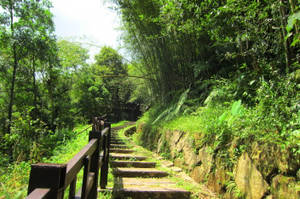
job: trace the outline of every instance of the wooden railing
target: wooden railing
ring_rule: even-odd
[[[65,191],[69,186],[69,199],[97,199],[97,192],[99,177],[100,176],[100,181],[99,183],[101,188],[105,190],[107,183],[110,140],[111,126],[108,122],[104,122],[104,120],[99,117],[94,119],[92,129],[89,133],[89,143],[66,164],[56,164],[40,163],[31,165],[31,169],[29,182],[27,199],[63,199]],[[83,173],[82,186],[76,195],[76,188],[77,176],[81,169],[83,169]],[[101,174],[99,176],[99,169]]]

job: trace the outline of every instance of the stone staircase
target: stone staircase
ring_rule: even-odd
[[[156,162],[147,161],[147,157],[138,155],[136,154],[137,152],[129,148],[118,136],[116,132],[112,132],[111,142],[110,157],[111,159],[110,164],[113,169],[114,180],[113,197],[115,199],[122,199],[126,198],[139,199],[186,199],[190,198],[191,193],[185,190],[176,187],[176,183],[168,179],[167,176],[170,175],[166,172],[156,169]]]

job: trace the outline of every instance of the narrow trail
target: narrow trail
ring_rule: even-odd
[[[177,187],[175,182],[168,178],[169,174],[168,172],[157,169],[156,162],[150,161],[148,157],[144,156],[141,156],[137,150],[139,148],[129,147],[118,135],[116,129],[113,129],[111,140],[110,158],[113,160],[110,163],[113,170],[114,179],[113,196],[114,199],[122,199],[128,197],[135,199],[149,199],[147,198],[156,199],[187,199],[191,197],[191,192],[185,190]]]

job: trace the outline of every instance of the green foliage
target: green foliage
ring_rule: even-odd
[[[162,122],[163,121],[168,121],[172,119],[178,115],[181,109],[187,98],[188,94],[190,90],[189,89],[185,91],[184,91],[179,98],[178,102],[174,103],[173,105],[169,105],[169,107],[167,109],[157,116],[157,118],[151,123],[154,124],[158,122],[158,121]]]
[[[90,129],[86,129],[87,125],[82,125],[77,127],[72,131],[68,131],[70,135],[76,135],[76,132],[80,132],[84,129],[85,129],[87,130],[75,137],[73,136],[70,138],[72,139],[62,140],[52,152],[53,155],[49,158],[45,157],[44,159],[43,157],[43,162],[52,163],[65,163],[68,161],[84,147],[88,142],[88,133]]]
[[[123,59],[122,57],[117,51],[110,47],[106,46],[105,46],[103,47],[102,47],[99,53],[95,56],[96,64],[100,67],[104,67],[99,70],[104,70],[106,75],[112,74],[113,75],[121,75],[119,76],[126,74],[126,66],[127,65],[123,64]]]
[[[4,169],[2,167],[0,170],[1,174],[0,175],[0,181],[1,179],[0,186],[0,197],[3,197],[9,199],[19,199],[26,197],[27,191],[27,185],[29,178],[30,167],[30,163],[24,162],[20,162],[20,163],[12,165]]]
[[[151,136],[152,140],[158,136],[157,134],[162,133],[167,130],[180,130],[189,133],[195,139],[196,149],[206,145],[211,146],[214,151],[223,151],[225,156],[228,151],[228,147],[233,140],[237,139],[238,145],[234,153],[237,158],[242,152],[251,148],[251,143],[255,142],[260,142],[274,144],[282,148],[290,150],[296,158],[299,153],[299,127],[299,95],[297,91],[297,83],[293,82],[291,78],[283,78],[279,76],[276,80],[267,82],[261,78],[259,83],[260,87],[257,91],[255,100],[257,105],[248,107],[240,100],[235,101],[232,92],[222,92],[236,84],[220,82],[211,93],[206,101],[207,105],[204,107],[192,108],[193,112],[186,114],[182,111],[170,120],[166,120],[163,116],[171,110],[174,110],[173,105],[165,108],[159,107],[153,107],[143,115],[139,122],[145,123],[143,127],[144,131],[141,135],[140,139],[143,143]],[[187,108],[187,104],[185,104],[185,109]]]
[[[112,197],[112,192],[110,191],[103,191],[105,192],[100,192],[98,193],[98,197],[102,199],[102,198],[105,199],[111,199]],[[109,175],[110,176],[112,176],[111,172]]]
[[[115,50],[105,45],[95,57],[95,63],[90,66],[81,67],[75,76],[77,80],[73,87],[72,95],[73,103],[83,118],[89,119],[96,115],[100,115],[109,114],[109,121],[119,121],[122,119],[129,119],[127,112],[128,103],[131,91],[131,85],[127,77],[127,65],[123,61],[122,56]]]
[[[233,103],[230,111],[225,111],[218,119],[218,124],[220,125],[224,123],[227,123],[227,125],[231,126],[235,121],[238,117],[242,117],[243,115],[243,107],[241,105],[241,100],[237,101],[236,101]]]
[[[236,184],[234,180],[231,180],[226,183],[226,188],[227,192],[231,194],[233,196],[238,199],[242,199],[245,198],[245,195],[238,189]],[[229,173],[228,171],[227,173]]]
[[[80,67],[87,65],[86,61],[89,58],[87,49],[83,48],[78,44],[65,40],[60,40],[57,42],[58,48],[58,56],[60,60],[60,64],[62,65],[64,69],[68,71],[68,69],[75,70]]]
[[[14,173],[7,176],[9,183],[13,184],[13,179],[22,178],[13,172],[15,168],[19,168],[18,164],[22,165],[24,160],[32,163],[43,160],[47,161],[50,156],[60,150],[68,151],[72,147],[73,152],[81,148],[79,144],[74,147],[66,146],[67,141],[72,139],[73,134],[70,130],[79,122],[85,122],[93,117],[113,112],[110,121],[129,117],[126,112],[128,107],[134,103],[129,104],[131,85],[127,78],[127,66],[117,51],[109,47],[103,47],[96,57],[96,64],[87,64],[88,50],[77,43],[64,40],[57,41],[54,32],[53,16],[50,10],[52,6],[49,0],[34,1],[30,0],[18,1],[2,0],[0,4],[0,156],[1,173],[9,164],[16,163],[15,167],[7,168]],[[13,185],[2,185],[7,190],[6,197],[12,197]],[[24,197],[24,190],[13,197]],[[29,175],[23,173],[25,179]],[[65,160],[61,156],[60,161]],[[53,147],[57,147],[54,152]]]
[[[132,89],[130,97],[129,102],[133,102],[140,103],[144,105],[144,107],[149,106],[151,103],[151,98],[148,97],[151,96],[151,90],[149,84],[147,72],[144,71],[142,66],[141,64],[136,62],[131,62],[133,63],[128,64],[128,71],[129,79],[130,83],[134,89]]]
[[[291,31],[293,28],[296,23],[297,25],[297,21],[299,21],[300,19],[300,11],[297,11],[299,12],[292,14],[293,15],[289,16],[288,20],[288,23],[286,27],[286,28],[288,32],[292,32]]]
[[[0,108],[1,112],[0,116],[1,128],[0,133],[1,147],[0,151],[11,161],[18,160],[18,161],[31,159],[33,161],[39,161],[43,155],[49,155],[48,149],[51,149],[60,142],[69,139],[68,129],[72,128],[76,123],[88,121],[95,116],[114,112],[109,121],[130,117],[126,115],[131,89],[130,81],[127,81],[127,68],[118,52],[109,47],[104,47],[96,57],[96,63],[87,65],[88,51],[76,43],[64,40],[57,41],[53,38],[48,38],[52,35],[44,35],[44,40],[34,43],[29,55],[22,55],[22,59],[17,60],[23,65],[17,68],[19,72],[15,75],[15,89],[19,92],[11,91],[15,97],[11,98],[10,79],[6,74],[13,74],[13,68],[6,69],[5,66],[11,64],[13,60],[1,54],[1,65],[0,76],[4,78],[0,80]],[[11,110],[12,112],[10,119],[5,112],[11,106],[7,106],[10,101],[13,105]],[[36,52],[35,45],[39,44],[43,48]],[[1,50],[9,52],[9,47],[5,48],[0,47]],[[7,128],[8,123],[10,127],[8,132]],[[25,12],[33,12],[31,9]],[[2,162],[7,162],[7,158]]]
[[[11,134],[5,134],[3,138],[4,144],[5,142],[6,147],[12,147],[12,157],[14,160],[21,161],[29,159],[33,161],[37,161],[41,159],[42,151],[45,150],[47,151],[47,147],[46,149],[42,147],[40,142],[43,135],[49,134],[50,132],[42,121],[34,120],[30,115],[34,107],[29,107],[26,111],[22,113],[16,112],[14,113],[14,117]],[[53,148],[53,143],[52,146]]]
[[[122,121],[121,121],[117,123],[114,123],[110,126],[113,127],[117,127],[125,125],[128,121],[124,120]]]
[[[66,163],[88,143],[88,133],[89,129],[75,137],[70,135],[74,135],[78,132],[81,132],[82,130],[87,128],[87,125],[82,125],[75,128],[74,131],[68,130],[57,132],[51,136],[51,141],[56,142],[55,149],[47,147],[48,155],[44,154],[43,155],[42,161],[46,163]],[[4,166],[0,165],[0,197],[4,197],[8,199],[25,198],[27,193],[30,169],[30,164],[35,161],[33,160],[27,162],[24,161]],[[81,183],[79,181],[83,178],[81,173],[81,179],[79,174],[77,188],[79,188]],[[73,138],[71,139],[61,139],[67,135]],[[0,159],[2,162],[2,155]],[[53,147],[53,142],[51,146]]]
[[[291,44],[292,47],[296,46],[300,41],[299,36],[300,38],[300,34],[299,31],[296,31],[295,33],[292,31],[295,26],[295,30],[296,29],[299,27],[300,21],[300,11],[297,12],[289,16],[288,21],[288,25],[287,23],[286,29],[288,33],[287,37],[286,35],[286,39],[287,39],[293,35],[294,34],[295,34],[293,38],[293,40]]]
[[[271,80],[267,82],[262,79],[261,82],[261,87],[257,91],[258,94],[256,99],[259,103],[258,104],[257,109],[262,116],[261,118],[258,119],[258,123],[264,124],[263,123],[271,125],[266,128],[277,129],[278,132],[285,131],[284,129],[288,129],[295,130],[299,127],[299,122],[297,125],[297,120],[299,113],[298,101],[299,97],[297,90],[298,85],[289,77],[281,78],[283,77],[278,77],[278,79]],[[268,115],[271,117],[263,117]]]
[[[53,148],[63,143],[67,140],[71,138],[72,132],[68,129],[60,129],[54,132],[50,131],[45,124],[38,120],[34,120],[30,117],[29,112],[25,112],[26,116],[18,115],[20,113],[14,112],[15,119],[12,128],[12,134],[6,134],[3,138],[3,143],[4,149],[9,146],[12,147],[12,159],[19,161],[29,160],[33,162],[40,161],[44,156],[47,157],[51,154]]]
[[[248,0],[214,1],[209,0],[199,1],[171,0],[113,0],[122,16],[125,44],[132,53],[139,72],[146,77],[135,92],[135,96],[146,96],[146,103],[152,102],[167,103],[173,100],[175,91],[191,88],[191,95],[201,97],[200,102],[206,98],[211,87],[207,86],[208,80],[217,75],[217,79],[226,78],[237,78],[235,88],[237,93],[235,100],[242,99],[244,103],[252,105],[259,78],[263,76],[267,79],[272,79],[277,71],[284,72],[295,70],[295,64],[299,63],[299,58],[297,58],[299,34],[297,17],[299,12],[299,6],[294,0],[288,1],[252,1]],[[286,26],[289,33],[286,33]]]
[[[71,107],[69,94],[71,79],[70,74],[61,69],[58,57],[58,51],[54,34],[54,26],[52,20],[52,14],[50,11],[51,4],[48,0],[38,1],[6,1],[1,1],[1,16],[0,47],[1,56],[0,85],[1,94],[0,107],[0,116],[1,128],[0,132],[1,152],[9,156],[11,161],[18,160],[18,161],[30,159],[35,160],[39,160],[43,154],[47,154],[46,146],[52,148],[55,141],[60,140],[59,136],[54,139],[56,130],[66,128],[72,128],[74,124],[70,111]]]

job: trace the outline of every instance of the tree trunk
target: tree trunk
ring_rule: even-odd
[[[37,99],[38,94],[37,92],[37,88],[35,75],[36,69],[35,62],[35,58],[33,55],[32,60],[32,75],[33,83],[32,81],[33,91],[34,99],[33,104],[34,108],[33,113],[33,119],[37,119],[38,114]]]
[[[10,133],[11,131],[12,116],[14,100],[14,92],[16,76],[17,66],[18,68],[18,63],[16,53],[16,48],[14,44],[13,48],[14,60],[13,73],[11,83],[10,93],[10,97],[8,111],[8,127],[7,132]]]
[[[14,41],[12,48],[13,58],[14,62],[13,65],[13,72],[12,76],[10,92],[10,96],[8,110],[8,122],[7,131],[10,135],[11,129],[12,118],[14,99],[14,93],[15,87],[16,73],[18,66],[17,54],[16,49],[16,45]],[[12,38],[14,38],[14,24],[13,7],[13,3],[14,2],[10,1],[10,16],[11,30]]]
[[[54,102],[53,84],[53,67],[50,57],[49,60],[49,78],[47,82],[48,86],[48,89],[50,101],[50,108],[49,108],[51,112],[50,125],[50,129],[54,132],[56,128],[55,124],[53,123],[55,123],[56,113]]]
[[[285,10],[283,6],[284,6],[284,4],[283,0],[280,0],[280,10],[279,10],[281,17],[280,16],[281,28],[282,40],[284,48],[285,59],[286,63],[286,72],[288,72],[290,63],[289,62],[289,47],[288,42],[285,38],[287,34],[286,31],[286,15]]]

